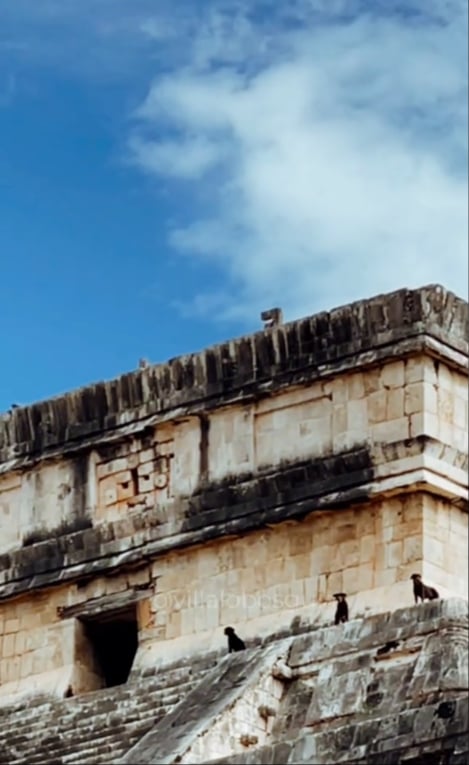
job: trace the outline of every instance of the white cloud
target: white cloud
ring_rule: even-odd
[[[273,0],[181,0],[177,3],[160,0],[84,0],[86,15],[73,0],[49,0],[41,5],[28,0],[10,0],[11,13],[28,17],[28,8],[60,22],[56,36],[62,47],[69,38],[61,29],[93,29],[95,55],[88,64],[95,72],[97,59],[128,70],[130,61],[154,61],[155,78],[134,118],[128,147],[136,167],[159,180],[165,178],[164,194],[172,193],[176,210],[181,188],[185,197],[179,218],[168,233],[168,244],[183,258],[209,262],[218,278],[219,290],[197,291],[189,311],[251,321],[258,311],[277,303],[291,317],[383,291],[438,281],[465,295],[467,282],[467,121],[466,0],[291,0],[286,4]],[[80,67],[87,56],[77,56],[71,46],[75,66]]]
[[[281,304],[290,316],[328,307],[381,291],[439,281],[461,294],[467,281],[467,184],[465,168],[465,48],[455,16],[448,16],[442,24],[423,17],[413,24],[403,16],[374,17],[360,12],[348,22],[337,16],[319,24],[317,16],[303,16],[304,28],[259,29],[260,59],[247,62],[242,58],[237,30],[242,29],[241,42],[248,40],[253,26],[236,15],[228,59],[201,69],[200,58],[207,62],[224,50],[219,41],[230,37],[225,16],[219,39],[203,29],[191,49],[196,56],[175,72],[155,80],[138,115],[145,129],[152,129],[153,141],[147,157],[137,156],[140,166],[168,177],[194,179],[193,195],[203,188],[206,214],[186,219],[169,233],[172,246],[189,257],[215,260],[229,281],[223,296],[202,292],[194,297],[193,311],[205,313],[218,306],[227,317],[242,319],[271,304]],[[206,174],[218,166],[217,184]],[[172,138],[158,139],[170,129]],[[208,28],[216,31],[212,18]]]
[[[217,144],[202,137],[190,137],[178,140],[151,141],[135,136],[129,141],[129,147],[134,161],[146,172],[168,175],[183,179],[194,179],[199,177],[218,161],[221,151]]]

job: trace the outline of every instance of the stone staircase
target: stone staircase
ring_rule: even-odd
[[[278,763],[302,764],[335,762],[361,765],[463,765],[468,762],[469,705],[468,700],[468,602],[452,597],[373,615],[341,625],[315,629],[279,641],[275,639],[230,656],[212,654],[132,677],[128,684],[67,699],[35,699],[0,710],[0,765],[55,765],[123,763],[211,763],[219,765]],[[273,688],[272,675],[283,688]]]
[[[164,765],[170,763],[209,762],[219,751],[222,737],[224,750],[235,752],[239,736],[247,727],[236,720],[231,726],[229,720],[233,712],[247,721],[249,731],[254,728],[259,737],[264,733],[265,723],[260,719],[257,727],[258,707],[262,704],[277,707],[283,690],[281,686],[274,689],[271,673],[277,656],[287,654],[290,640],[274,643],[269,647],[257,647],[225,656],[212,671],[206,673],[194,689],[185,697],[183,701],[134,745],[119,762],[131,765],[148,765],[155,762]],[[217,729],[221,718],[227,718],[222,730],[217,730],[214,741],[210,731]],[[198,745],[203,741],[201,750]]]
[[[196,686],[205,672],[216,664],[216,659],[207,657],[201,665],[179,665],[149,676],[134,677],[124,685],[108,688],[67,699],[39,699],[27,701],[0,710],[0,765],[22,765],[27,762],[33,765],[71,765],[77,763],[102,765],[115,762]]]
[[[293,765],[340,763],[354,765],[464,765],[469,762],[468,635],[468,603],[458,598],[439,600],[352,620],[342,625],[317,628],[301,635],[251,649],[222,659],[181,702],[118,761],[130,765],[173,764],[254,765],[289,763]]]

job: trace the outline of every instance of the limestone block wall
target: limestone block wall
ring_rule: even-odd
[[[335,454],[358,445],[389,443],[426,436],[467,454],[467,378],[443,364],[423,355],[280,392],[257,402],[217,409],[202,417],[191,417],[154,426],[122,443],[104,445],[74,457],[50,462],[41,461],[32,467],[0,476],[0,552],[44,538],[119,519],[134,513],[144,513],[155,506],[170,507],[181,497],[190,497],[201,484],[217,482],[286,462]]]
[[[89,582],[56,587],[37,594],[5,602],[0,612],[0,699],[36,689],[62,696],[71,685],[75,694],[103,686],[104,680],[97,669],[79,617],[65,615],[64,610],[83,604],[99,604],[108,598],[107,607],[113,608],[113,600],[134,591],[142,598],[136,602],[140,644],[134,663],[135,672],[224,646],[223,628],[232,623],[248,642],[282,629],[287,635],[294,620],[307,624],[331,624],[335,609],[334,592],[347,591],[351,616],[361,616],[413,602],[410,574],[421,571],[428,582],[438,587],[442,596],[458,594],[467,597],[467,514],[426,494],[397,496],[345,510],[314,513],[301,522],[282,523],[247,535],[168,553],[134,571],[93,578]],[[443,557],[437,558],[434,550],[440,550]]]
[[[75,607],[89,603],[111,607],[112,598],[127,594],[136,600],[140,641],[134,667],[138,669],[223,645],[222,629],[231,621],[250,640],[277,629],[288,630],[292,620],[330,622],[334,613],[333,592],[346,590],[353,613],[362,614],[412,601],[409,575],[417,570],[444,594],[467,595],[467,416],[467,305],[438,286],[375,298],[241,339],[14,412],[0,418],[0,618],[3,631],[0,652],[0,697],[35,688],[63,694],[71,684],[76,692],[97,687],[103,682]]]
[[[315,384],[269,398],[243,411],[232,409],[223,410],[213,417],[209,470],[211,478],[218,479],[226,475],[304,457],[339,452],[365,442],[386,443],[426,435],[467,452],[467,412],[468,390],[466,377],[427,357],[421,356],[393,362],[371,369],[337,377],[327,382]],[[222,459],[216,459],[216,454],[229,454],[229,470]]]
[[[129,591],[142,580],[142,574],[136,573],[105,578],[96,578],[85,586],[61,586],[29,596],[14,599],[3,604],[0,610],[0,705],[7,704],[17,695],[40,693],[64,697],[70,687],[74,695],[103,687],[104,681],[96,664],[95,658],[81,621],[76,618],[61,618],[61,610],[65,607],[86,602],[94,603],[104,596],[118,596]],[[141,630],[146,626],[145,611],[138,603],[137,616]],[[148,569],[143,578],[149,582],[150,573]]]
[[[468,449],[468,385],[467,372],[455,369],[439,361],[428,359],[415,359],[407,364],[406,377],[408,383],[406,408],[408,412],[414,415],[411,421],[411,437],[425,434],[466,453]]]
[[[90,510],[96,504],[94,496],[95,486],[92,461],[86,456],[70,459],[65,458],[49,462],[45,460],[32,469],[0,475],[0,550],[8,549],[22,543],[30,543],[49,530],[57,529],[61,534],[91,525]]]
[[[288,629],[293,620],[332,622],[335,609],[334,592],[347,591],[351,614],[363,615],[413,602],[410,574],[421,571],[427,582],[437,587],[442,597],[457,595],[468,598],[467,558],[468,514],[460,509],[424,493],[389,498],[350,509],[313,514],[300,523],[286,523],[244,536],[171,554],[166,559],[156,561],[152,567],[152,577],[156,578],[155,595],[149,600],[150,618],[142,634],[142,645],[136,661],[136,667],[161,661],[170,655],[182,656],[199,646],[201,650],[218,645],[220,631],[228,624],[240,625],[248,640],[280,628]],[[433,520],[435,516],[443,518],[448,530],[443,533],[444,540],[454,540],[459,533],[459,541],[450,548],[446,541],[441,542]],[[432,543],[445,551],[439,567],[434,561]]]
[[[29,601],[21,600],[11,602],[2,608],[0,615],[0,696],[5,704],[21,686],[31,692],[51,692],[63,697],[74,670],[75,634],[76,624],[72,621],[66,622],[57,620],[56,605],[60,596],[59,592],[43,593]]]
[[[468,597],[469,564],[468,547],[468,513],[434,497],[427,495],[423,500],[422,576],[437,583],[455,595],[464,598]]]

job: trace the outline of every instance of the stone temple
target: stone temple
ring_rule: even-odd
[[[278,318],[260,332],[155,366],[143,365],[138,371],[30,406],[16,408],[0,417],[0,764],[27,763],[351,763],[453,765],[468,762],[468,304],[439,285],[382,295],[286,324]],[[439,598],[414,604],[412,573],[439,592]],[[247,649],[228,655],[224,628],[232,625]],[[346,592],[350,620],[335,626],[336,593]]]

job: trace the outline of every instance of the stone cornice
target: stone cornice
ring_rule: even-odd
[[[33,461],[56,456],[144,429],[148,425],[238,402],[248,402],[295,384],[302,384],[379,363],[385,360],[424,352],[446,360],[451,365],[467,371],[469,312],[467,303],[439,286],[432,285],[415,290],[403,290],[361,301],[241,338],[155,366],[124,375],[112,381],[95,384],[55,398],[18,409],[0,417],[0,466],[2,472],[20,468]]]
[[[157,507],[144,513],[138,512],[122,521],[101,524],[95,527],[41,541],[0,556],[0,600],[19,595],[24,592],[100,575],[112,575],[115,571],[142,565],[164,553],[232,535],[237,535],[289,520],[299,520],[316,511],[335,510],[380,499],[385,496],[418,491],[430,492],[465,508],[467,501],[467,455],[429,438],[423,437],[370,448],[367,444],[341,454],[288,464],[260,473],[205,486],[192,496],[166,507]]]

